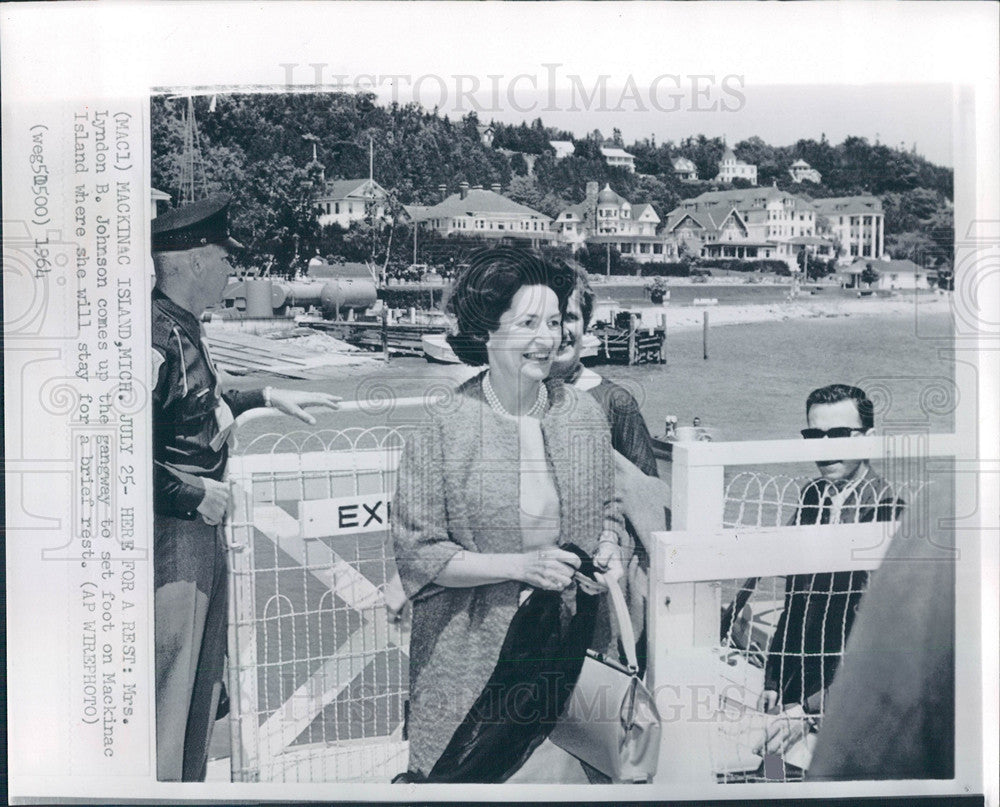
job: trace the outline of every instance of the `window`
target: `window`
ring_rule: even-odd
[[[663,250],[663,245],[658,243],[653,245],[653,253],[656,254],[662,254]]]
[[[639,251],[644,254],[648,254],[650,250],[650,245],[645,243],[639,244]]]
[[[338,202],[339,203],[335,203],[334,208],[335,206],[335,213],[338,214],[340,213],[340,203]]]

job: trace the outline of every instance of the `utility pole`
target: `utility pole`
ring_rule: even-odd
[[[611,260],[611,255],[610,253],[611,245],[609,240],[606,244],[606,276],[610,278]]]

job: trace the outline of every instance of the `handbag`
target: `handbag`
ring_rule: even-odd
[[[639,677],[634,633],[622,592],[616,580],[604,578],[628,663],[627,667],[592,650],[588,650],[576,686],[548,739],[564,750],[602,772],[616,782],[650,782],[657,768],[661,734],[660,718],[653,696]]]

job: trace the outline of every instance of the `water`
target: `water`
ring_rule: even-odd
[[[664,416],[677,415],[679,425],[689,425],[693,417],[718,430],[717,439],[734,440],[794,438],[805,425],[804,402],[811,389],[831,383],[850,383],[868,390],[876,404],[877,425],[886,429],[926,429],[944,433],[954,429],[954,361],[943,349],[951,346],[952,320],[947,313],[920,313],[919,322],[907,315],[871,315],[718,326],[709,331],[709,360],[703,360],[701,331],[667,332],[666,365],[619,366],[598,364],[595,370],[628,388],[636,396],[652,433],[662,433]],[[266,384],[331,392],[347,399],[366,399],[388,393],[403,398],[441,392],[475,371],[460,365],[436,365],[419,358],[393,358],[390,363],[342,368],[334,380],[294,381],[256,376],[236,380],[236,387],[245,388]],[[385,420],[357,413],[319,414],[319,427],[328,428],[379,424]],[[279,426],[294,427],[293,421],[268,419],[244,431],[248,435]]]
[[[716,298],[719,305],[769,304],[785,300],[790,292],[790,285],[752,284],[707,284],[673,285],[669,287],[670,295],[669,306],[689,305],[697,298]],[[642,285],[620,285],[613,283],[594,284],[594,291],[599,301],[612,299],[619,303],[626,305],[649,303],[649,297]],[[820,294],[839,295],[840,289],[829,289]]]

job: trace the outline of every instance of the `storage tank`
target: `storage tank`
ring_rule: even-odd
[[[290,305],[306,307],[320,304],[323,286],[322,282],[306,280],[297,280],[295,281],[285,281],[281,284],[285,294],[284,302]]]
[[[338,314],[342,316],[345,309],[362,309],[371,307],[377,299],[376,285],[370,280],[347,278],[326,281],[322,287],[320,302],[324,317],[330,319],[337,318]]]
[[[273,285],[271,279],[246,279],[243,283],[246,305],[245,316],[253,318],[270,318],[274,316],[274,307],[272,299]]]

